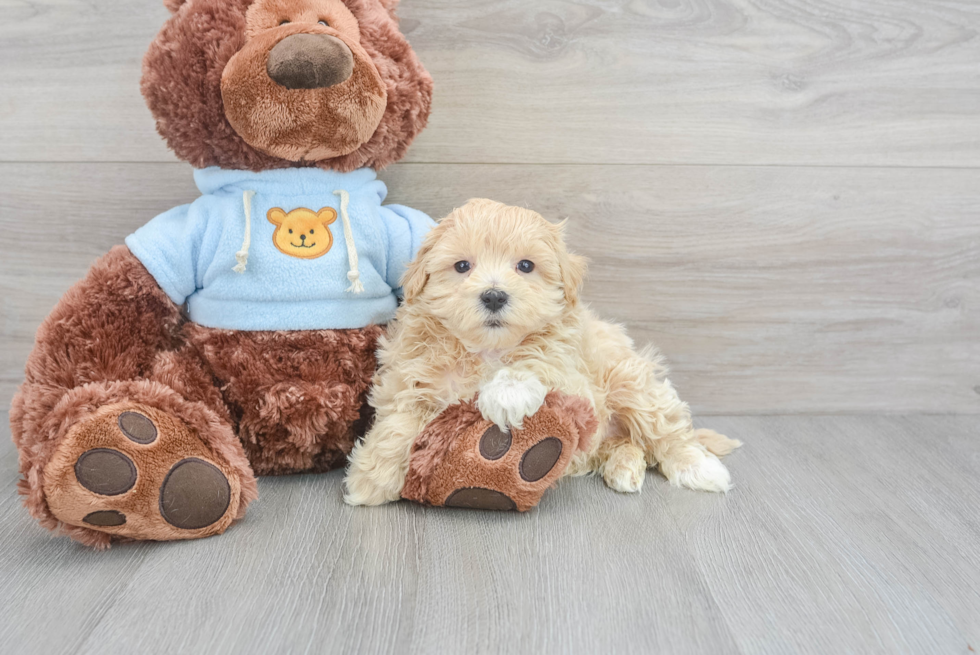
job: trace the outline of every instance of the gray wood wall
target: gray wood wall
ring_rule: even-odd
[[[533,0],[403,0],[403,26],[437,83],[432,121],[404,161],[384,173],[391,199],[440,216],[475,195],[529,206],[555,219],[570,217],[572,247],[594,260],[586,295],[605,316],[625,322],[639,342],[657,342],[673,363],[672,379],[698,412],[720,414],[886,411],[980,413],[980,5],[969,0]],[[141,55],[168,14],[159,0],[0,0],[0,404],[9,403],[39,322],[94,259],[158,212],[196,197],[188,165],[177,162],[158,137],[138,91]]]

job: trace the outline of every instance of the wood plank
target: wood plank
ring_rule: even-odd
[[[219,538],[161,549],[119,596],[110,614],[103,618],[78,652],[133,652],[255,652],[290,651],[453,653],[592,652],[601,644],[615,652],[737,652],[697,570],[656,496],[622,499],[586,480],[575,480],[535,513],[523,516],[432,510],[401,504],[373,509],[353,509],[342,505],[339,472],[325,475],[260,480],[263,496],[246,522]],[[160,603],[166,608],[166,620],[147,620],[146,609]],[[619,503],[621,523],[603,519]],[[569,527],[568,512],[583,513],[582,520]],[[624,598],[644,599],[617,611]],[[647,597],[653,580],[658,592]]]
[[[410,151],[408,162],[660,163],[980,166],[980,38],[980,5],[962,0],[865,0],[859,3],[729,0],[707,2],[642,0],[541,0],[406,0],[400,9],[405,31],[437,82],[432,124]],[[167,15],[159,0],[131,0],[123,4],[103,0],[0,0],[0,58],[0,161],[171,161],[138,94],[141,56]]]
[[[397,165],[383,175],[393,190],[389,198],[440,216],[472,196],[483,195],[535,208],[551,218],[569,217],[570,245],[594,260],[585,295],[604,317],[625,322],[638,342],[658,343],[673,364],[673,380],[699,413],[912,412],[980,412],[980,173],[970,170],[864,169],[749,167]],[[188,167],[180,164],[0,164],[0,266],[0,400],[5,406],[19,379],[38,324],[63,293],[99,255],[158,212],[196,197]],[[24,247],[42,238],[53,217],[71,217],[57,225],[61,239],[56,249]]]
[[[31,519],[17,492],[17,453],[11,441],[8,412],[5,405],[0,412],[0,525],[0,587],[3,591],[3,601],[0,605],[0,640],[6,653],[73,653],[95,628],[143,563],[144,557],[152,547],[145,544],[127,546],[104,553],[98,553],[47,532]]]
[[[974,421],[965,417],[764,417],[712,418],[708,425],[748,441],[733,467],[736,486],[723,510],[713,505],[708,497],[667,489],[667,507],[689,542],[742,653],[839,652],[888,653],[966,652],[980,641],[980,558],[974,545],[980,540],[980,526],[975,509],[980,497],[975,481],[980,471],[980,433]]]
[[[0,583],[8,601],[0,605],[0,637],[10,653],[187,653],[336,652],[557,652],[786,653],[963,653],[980,641],[980,562],[977,558],[980,445],[975,417],[715,417],[703,423],[744,439],[747,445],[727,459],[737,487],[725,497],[675,489],[651,471],[642,494],[627,497],[608,491],[597,477],[565,480],[529,515],[427,509],[402,503],[374,509],[352,509],[341,504],[341,473],[260,479],[261,496],[245,520],[219,537],[194,542],[121,545],[99,554],[49,536],[31,521],[12,492],[14,454],[4,413],[0,413],[0,460],[6,473],[0,498]]]

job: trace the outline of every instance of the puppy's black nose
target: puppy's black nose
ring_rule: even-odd
[[[480,299],[484,306],[491,312],[498,312],[505,306],[508,301],[509,297],[506,292],[496,289],[488,289],[481,294]]]

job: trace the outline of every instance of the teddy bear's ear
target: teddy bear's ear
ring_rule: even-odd
[[[179,8],[187,1],[185,0],[163,0],[164,6],[173,13],[176,13]]]
[[[318,219],[322,222],[324,226],[330,225],[336,220],[337,216],[337,212],[331,208],[327,207],[322,209],[317,212]]]
[[[278,226],[281,226],[286,217],[286,213],[282,209],[277,207],[269,210],[267,214],[267,219],[272,223]]]

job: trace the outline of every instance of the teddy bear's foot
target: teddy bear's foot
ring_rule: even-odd
[[[585,447],[595,429],[595,422],[588,404],[582,399],[551,393],[538,413],[523,420],[523,427],[505,432],[483,418],[475,403],[464,403],[450,407],[432,421],[415,441],[402,497],[429,505],[480,509],[525,511],[537,505],[544,493],[563,474],[576,451]]]
[[[145,540],[170,540],[202,538],[223,532],[238,514],[241,497],[242,481],[240,473],[209,449],[187,424],[165,411],[140,404],[123,402],[102,407],[72,426],[44,469],[44,492],[50,512],[61,522],[127,538]]]

